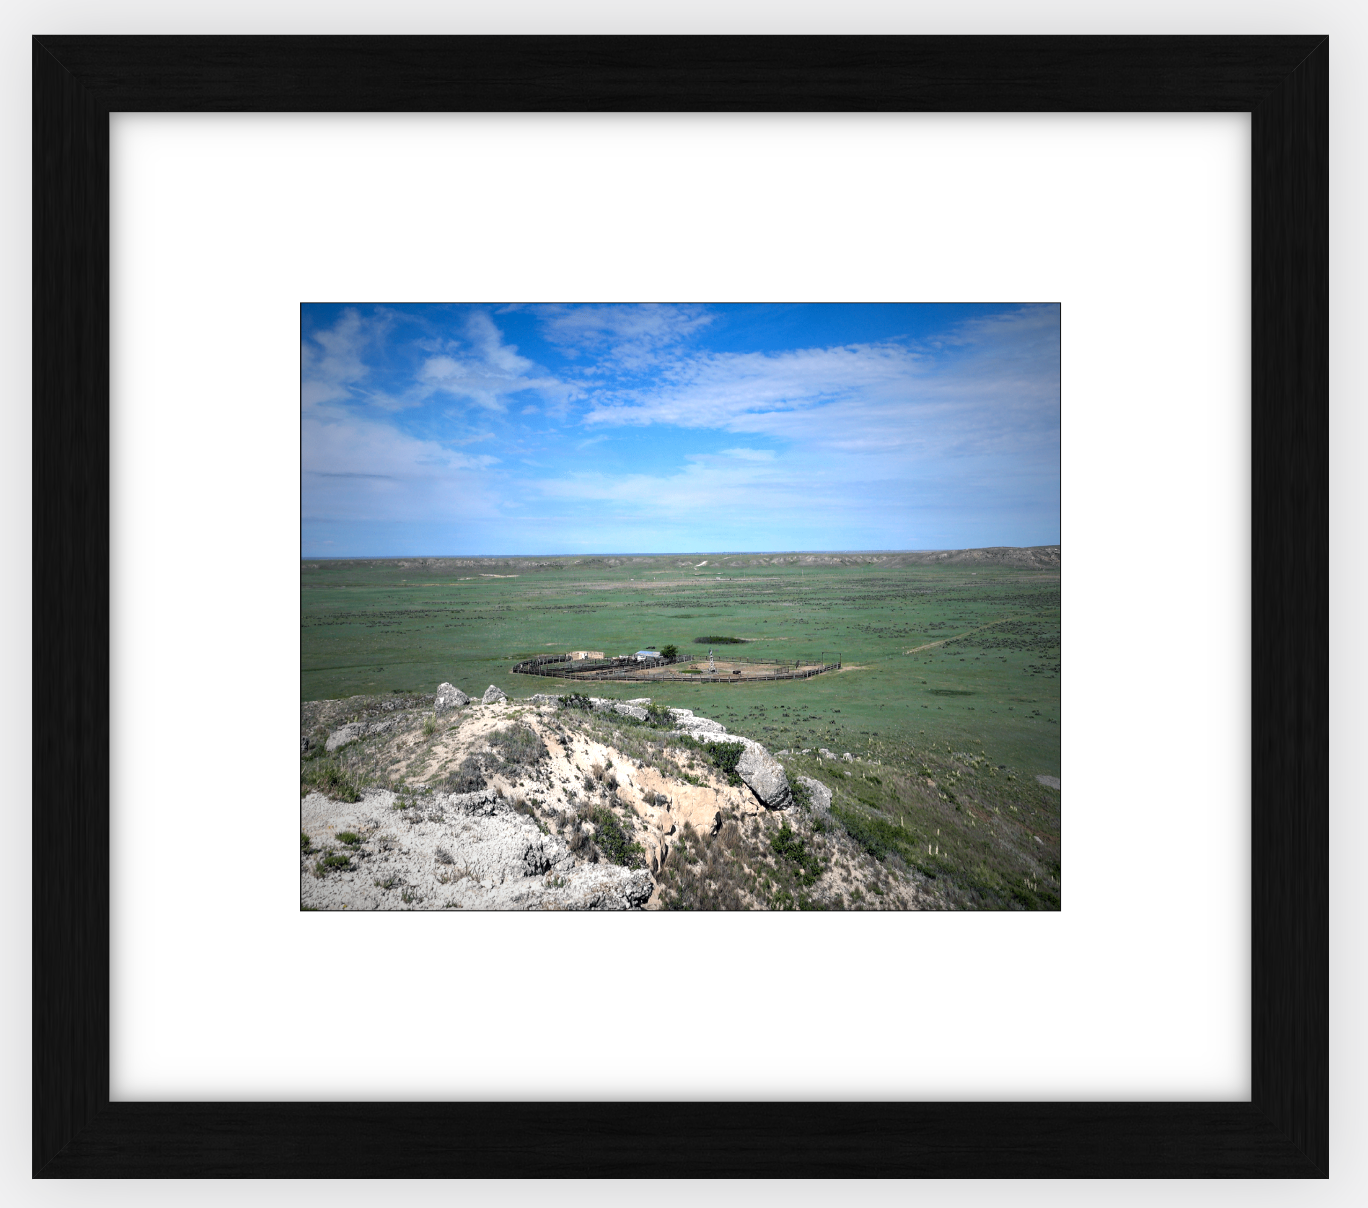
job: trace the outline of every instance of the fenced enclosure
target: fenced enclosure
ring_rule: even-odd
[[[572,660],[568,654],[540,655],[516,663],[511,669],[515,673],[594,682],[689,683],[749,683],[780,680],[806,679],[841,667],[840,656],[824,653],[817,659],[775,660],[732,656],[680,655],[672,660],[658,659],[638,660],[634,655],[592,660]]]

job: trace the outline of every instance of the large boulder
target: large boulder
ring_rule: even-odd
[[[435,700],[435,711],[439,714],[448,709],[463,706],[469,703],[471,698],[466,694],[449,683],[443,682],[438,688]]]
[[[736,767],[736,772],[765,807],[772,810],[783,810],[791,807],[793,801],[792,793],[782,765],[771,755],[757,744],[748,744]]]
[[[483,704],[499,703],[507,700],[506,694],[499,688],[491,684],[485,691],[481,699]]]
[[[829,812],[833,796],[831,789],[821,782],[809,777],[800,775],[794,778],[808,790],[812,808],[816,811],[824,813]]]
[[[644,721],[648,719],[649,715],[646,709],[637,705],[626,703],[618,703],[614,705],[614,711],[620,715],[626,716],[640,721]]]

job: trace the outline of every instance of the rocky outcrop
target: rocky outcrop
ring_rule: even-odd
[[[643,908],[655,887],[650,872],[606,863],[579,865],[562,838],[543,832],[534,821],[492,790],[463,794],[424,793],[399,795],[387,790],[368,790],[359,803],[341,803],[312,792],[301,804],[301,830],[309,836],[314,850],[301,856],[302,903],[324,909],[378,909],[415,908],[617,910]],[[310,869],[321,856],[334,853],[347,856],[348,865],[315,877]],[[362,840],[352,846],[334,845],[332,837],[343,831],[354,831]]]
[[[371,722],[354,722],[343,726],[329,735],[325,745],[326,751],[330,753],[347,744],[370,736],[379,735],[389,732],[403,719],[402,715]]]
[[[613,707],[615,712],[621,715],[629,717],[639,721],[646,721],[649,715],[645,708],[634,704],[618,702]]]
[[[567,880],[565,885],[543,899],[541,906],[545,909],[590,910],[617,910],[640,909],[645,905],[654,889],[654,882],[649,871],[645,869],[631,871],[617,866],[600,864],[577,869]]]
[[[829,813],[833,795],[831,789],[821,782],[809,777],[800,775],[795,777],[796,782],[802,785],[808,790],[810,802],[814,812]]]
[[[854,763],[854,758],[850,752],[846,752],[841,757],[844,762],[850,763]]]
[[[433,794],[430,800],[432,809],[443,811],[449,809],[487,816],[500,812],[508,812],[508,806],[503,801],[496,790],[487,789],[463,794]]]
[[[507,700],[506,694],[496,686],[491,684],[485,691],[481,699],[483,704],[500,703]]]
[[[438,688],[434,704],[435,711],[439,714],[449,709],[463,706],[469,703],[472,698],[449,683],[443,682]]]
[[[772,810],[788,809],[792,804],[792,793],[782,765],[771,755],[757,744],[748,744],[736,766],[736,772],[765,807]]]
[[[717,735],[726,733],[726,726],[719,722],[693,714],[692,710],[673,707],[670,711],[676,724],[682,732],[698,735]]]
[[[839,757],[835,753],[825,748],[818,748],[818,754],[820,758],[835,760]]]

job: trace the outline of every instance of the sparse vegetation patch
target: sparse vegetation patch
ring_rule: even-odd
[[[513,767],[531,767],[547,757],[548,751],[546,745],[539,735],[527,725],[519,723],[496,731],[490,735],[489,742],[499,754],[504,763]]]
[[[301,767],[301,788],[304,793],[313,788],[331,799],[347,802],[360,801],[360,793],[356,784],[333,759],[319,759],[310,761]]]
[[[629,838],[616,814],[606,806],[597,805],[589,812],[588,819],[596,828],[594,839],[596,845],[606,858],[614,864],[631,868],[645,867],[645,861],[642,846]]]

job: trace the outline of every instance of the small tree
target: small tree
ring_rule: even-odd
[[[660,653],[666,662],[672,662],[676,657],[678,652],[676,644],[668,644],[660,648]]]

